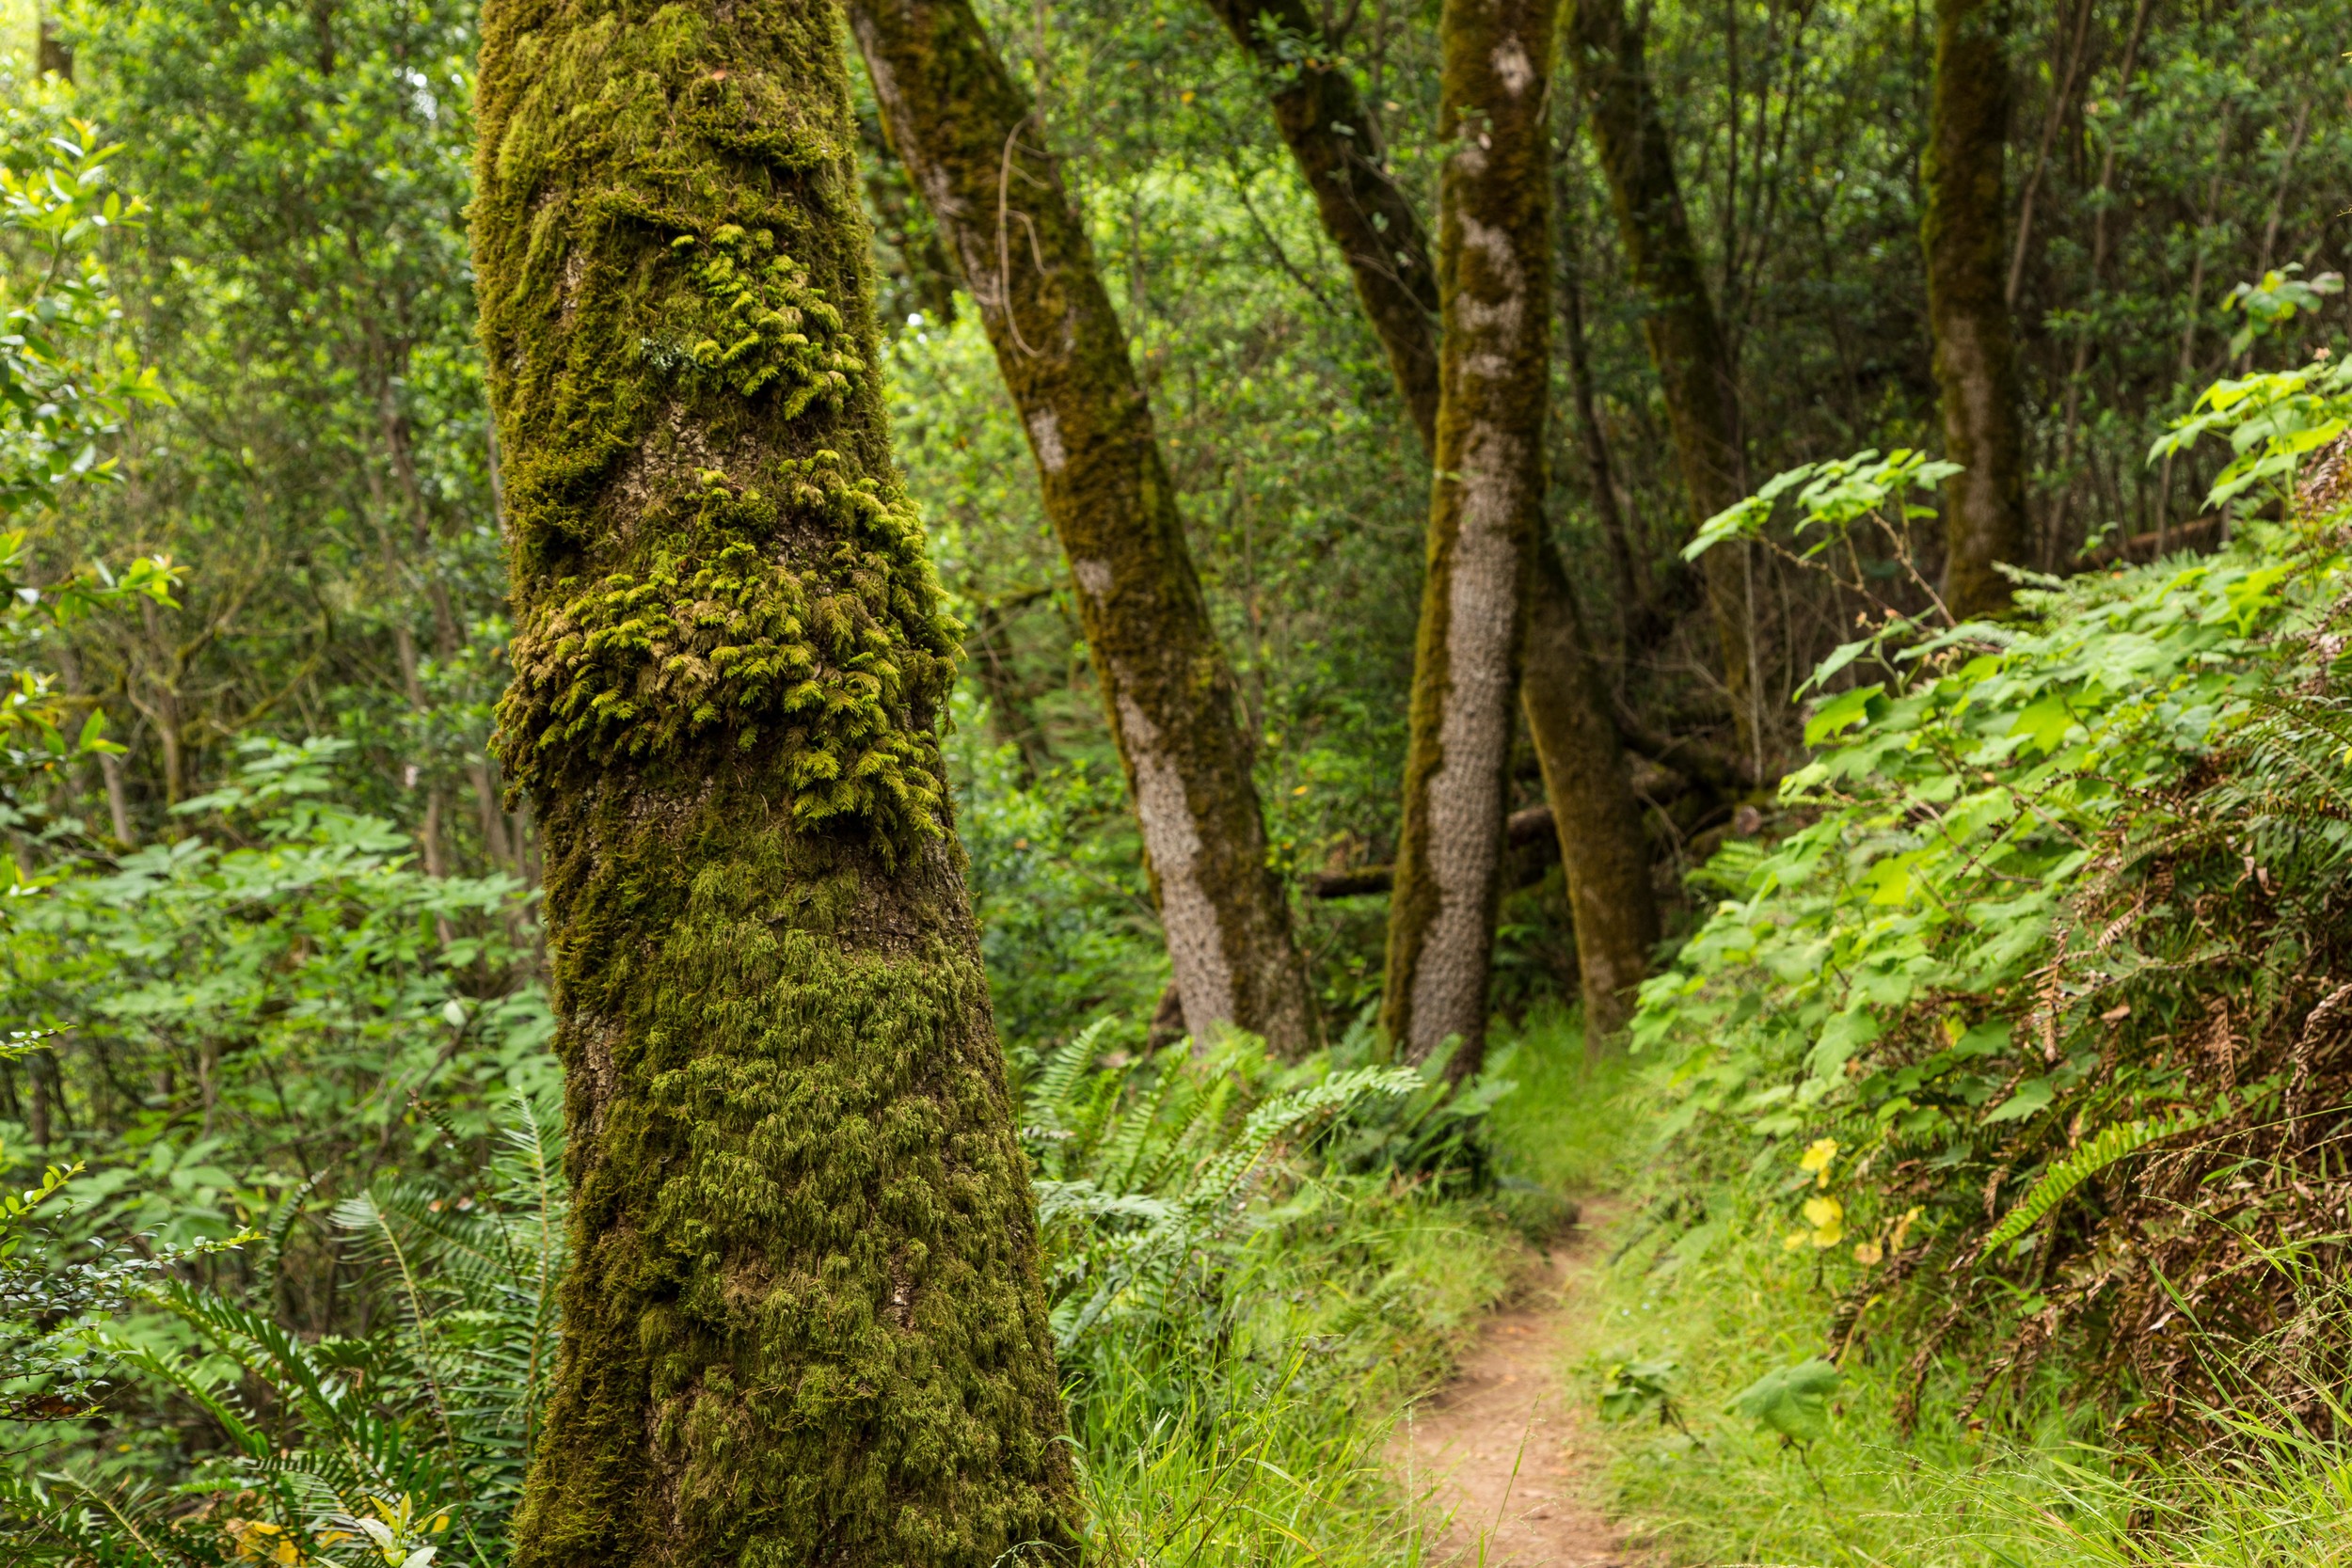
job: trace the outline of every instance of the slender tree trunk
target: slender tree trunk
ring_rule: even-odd
[[[1535,553],[1522,695],[1562,851],[1577,945],[1588,1054],[1628,1021],[1634,995],[1661,933],[1640,802],[1632,792],[1624,752],[1570,585],[1549,540],[1542,540]]]
[[[2109,249],[2111,199],[2118,150],[2116,139],[2110,135],[2102,154],[2100,173],[2090,199],[2093,211],[2091,249],[2087,277],[2087,290],[2067,383],[2061,428],[2058,471],[2067,477],[2045,536],[2045,565],[2055,571],[2062,562],[2068,515],[2076,487],[2073,476],[2080,418],[2082,386],[2097,332],[2095,315]],[[2116,94],[2119,102],[2129,94],[2152,0],[2137,0],[2117,78]]]
[[[102,752],[96,757],[115,843],[127,849],[135,847],[119,755]],[[78,655],[71,641],[61,641],[56,645],[55,656],[65,691],[77,697],[88,695],[82,674]],[[103,713],[103,705],[93,704]]]
[[[1654,609],[1637,547],[1617,492],[1613,465],[1593,392],[1576,234],[1570,220],[1569,160],[1562,156],[1555,167],[1555,204],[1561,214],[1562,254],[1558,270],[1562,338],[1569,372],[1574,430],[1615,580],[1621,627],[1628,641],[1645,639],[1654,632]]]
[[[1441,16],[1441,137],[1452,144],[1441,174],[1438,248],[1443,335],[1427,559],[1413,676],[1401,838],[1389,919],[1382,1024],[1403,1056],[1419,1061],[1457,1037],[1448,1073],[1458,1080],[1475,1070],[1483,1054],[1494,913],[1499,894],[1508,757],[1532,560],[1543,529],[1550,267],[1548,102],[1557,0],[1448,0]]]
[[[1623,0],[1567,0],[1563,40],[1609,189],[1633,290],[1641,302],[1644,339],[1661,385],[1693,527],[1742,499],[1748,488],[1737,403],[1736,374],[1681,198],[1670,141],[1646,67],[1645,35],[1625,14]],[[1742,550],[1718,549],[1703,558],[1708,599],[1718,636],[1724,682],[1742,752],[1756,772],[1762,772],[1761,695],[1755,677],[1756,632],[1749,591],[1752,564]]]
[[[1923,229],[1930,319],[1947,456],[1963,468],[1946,484],[1947,553],[1943,596],[1955,616],[1996,614],[2010,603],[2011,586],[1994,565],[2027,561],[2024,435],[2007,291],[2003,170],[2010,99],[2002,0],[1938,0],[1935,69],[1923,175],[1926,207]]]
[[[1301,1050],[1312,1037],[1311,1007],[1281,885],[1272,872],[1233,677],[1212,627],[1146,398],[1136,377],[1124,335],[1037,118],[965,0],[850,0],[848,10],[895,149],[913,175],[976,302],[1037,461],[1045,505],[1071,563],[1084,631],[1136,806],[1186,1025],[1199,1039],[1229,1022],[1262,1035],[1281,1051]]]
[[[516,628],[500,758],[537,808],[576,1204],[561,1366],[515,1531],[517,1568],[830,1563],[989,1567],[1029,1544],[1074,1556],[1074,1497],[1026,1185],[945,784],[936,729],[956,660],[955,631],[889,455],[838,11],[828,0],[689,0],[648,15],[601,0],[490,0],[484,21],[474,252],[492,400],[501,433]]]
[[[1440,398],[1437,271],[1418,210],[1380,166],[1370,117],[1344,71],[1286,61],[1273,39],[1321,36],[1300,0],[1210,0],[1234,38],[1269,75],[1278,127],[1313,193],[1325,230],[1347,261],[1358,295],[1383,343],[1404,403],[1425,449],[1435,455]],[[1585,992],[1586,1016],[1597,1034],[1623,1015],[1615,994],[1642,977],[1640,966],[1658,936],[1658,915],[1647,876],[1645,839],[1613,721],[1595,678],[1588,638],[1546,531],[1538,518],[1530,631],[1520,689],[1549,791],[1574,790],[1577,799],[1551,797],[1579,951],[1610,956],[1600,969],[1585,968],[1585,977],[1615,976],[1606,990]],[[1629,863],[1642,867],[1638,879],[1622,875]],[[1490,949],[1490,929],[1476,939]],[[1587,883],[1607,893],[1580,894]]]
[[[135,695],[132,700],[153,725],[158,736],[167,807],[178,804],[185,793],[183,712],[179,687],[187,664],[184,653],[168,637],[160,613],[152,601],[142,600],[139,607],[148,641],[159,673],[150,681],[154,689],[151,704],[140,704]]]
[[[436,654],[444,662],[455,657],[465,641],[447,581],[435,556],[432,518],[417,471],[407,420],[400,414],[392,394],[391,379],[387,377],[379,390],[379,416],[387,451],[410,520],[410,554],[421,566],[420,575],[434,620]],[[493,870],[510,869],[513,860],[505,818],[487,757],[469,756],[465,766],[474,797],[485,858]],[[445,796],[437,789],[430,810],[437,818]]]
[[[1360,304],[1382,342],[1411,419],[1428,444],[1438,421],[1438,372],[1436,323],[1440,308],[1437,275],[1421,216],[1409,198],[1384,170],[1376,127],[1345,69],[1330,59],[1287,59],[1280,40],[1322,39],[1321,24],[1301,0],[1207,0],[1235,40],[1269,76],[1275,122],[1316,200],[1323,227],[1346,260]]]

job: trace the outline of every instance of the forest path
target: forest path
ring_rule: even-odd
[[[1602,1261],[1601,1239],[1613,1207],[1606,1199],[1585,1204],[1580,1220],[1545,1249],[1543,1273],[1511,1307],[1491,1315],[1453,1381],[1413,1408],[1398,1428],[1391,1456],[1417,1494],[1427,1493],[1432,1516],[1447,1525],[1429,1560],[1461,1568],[1631,1568],[1640,1559],[1626,1550],[1594,1501],[1603,1452],[1590,1432],[1591,1418],[1562,1384],[1561,1368],[1568,1328],[1594,1307],[1591,1280]]]

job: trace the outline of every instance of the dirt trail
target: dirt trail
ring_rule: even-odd
[[[1545,1273],[1513,1308],[1493,1314],[1452,1383],[1418,1406],[1398,1431],[1395,1459],[1417,1492],[1428,1492],[1434,1518],[1451,1521],[1432,1562],[1475,1568],[1631,1568],[1636,1561],[1592,1501],[1599,1452],[1586,1430],[1589,1418],[1562,1386],[1559,1376],[1565,1331],[1597,1256],[1599,1214],[1588,1206],[1584,1224],[1567,1231],[1547,1249]]]

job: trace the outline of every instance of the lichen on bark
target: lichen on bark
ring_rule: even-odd
[[[1382,341],[1402,399],[1424,450],[1435,455],[1439,393],[1437,270],[1416,206],[1375,159],[1369,116],[1330,42],[1299,0],[1210,0],[1236,41],[1253,55],[1268,88],[1277,124],[1316,201],[1322,225],[1345,260],[1366,315]],[[1521,695],[1554,810],[1585,989],[1586,1017],[1597,1036],[1622,1016],[1621,992],[1638,980],[1659,929],[1641,818],[1575,600],[1539,521]]]
[[[1926,206],[1922,226],[1931,327],[1947,457],[1963,467],[1945,485],[1946,561],[1943,595],[1952,613],[1963,617],[1995,613],[2009,607],[2013,590],[1995,563],[2022,563],[2026,554],[2025,442],[2012,331],[2006,295],[2004,166],[2010,99],[2009,64],[2004,39],[2006,8],[1998,0],[1939,0],[1936,9],[1937,40],[1928,140],[1922,164]]]
[[[1329,40],[1299,0],[1211,0],[1226,27],[1259,64],[1282,137],[1313,194],[1324,230],[1342,253],[1425,452],[1438,454],[1438,271],[1420,213],[1374,155],[1371,118]],[[1519,689],[1551,802],[1585,989],[1585,1021],[1597,1037],[1623,1019],[1623,992],[1639,981],[1660,930],[1640,808],[1566,576],[1539,522],[1527,652]]]
[[[516,673],[501,713],[501,759],[538,810],[575,1198],[562,1364],[515,1533],[521,1568],[622,1564],[993,1564],[1019,1552],[1074,1550],[1074,1481],[1065,1443],[1026,1186],[940,767],[937,729],[957,638],[888,454],[837,11],[809,0],[653,5],[597,0],[491,0],[484,18],[474,248],[490,385],[505,467]]]
[[[1315,1024],[1283,891],[1272,870],[1235,681],[1212,626],[1146,399],[1085,231],[1036,115],[965,0],[850,0],[848,12],[895,150],[913,175],[973,296],[1031,444],[1046,510],[1070,562],[1082,626],[1136,809],[1185,1022],[1197,1038],[1234,1023],[1292,1053],[1311,1043]]]
[[[1451,1038],[1460,1042],[1448,1069],[1457,1076],[1474,1069],[1483,1050],[1513,708],[1517,696],[1530,561],[1541,525],[1546,476],[1543,435],[1549,378],[1549,188],[1545,170],[1555,0],[1448,0],[1441,17],[1441,137],[1451,143],[1441,177],[1438,254],[1442,314],[1438,412],[1425,576],[1413,675],[1401,838],[1391,906],[1381,1023],[1397,1051],[1422,1060]]]

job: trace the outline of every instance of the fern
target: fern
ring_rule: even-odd
[[[1228,1047],[1199,1062],[1183,1043],[1086,1078],[1069,1065],[1092,1058],[1073,1042],[1051,1060],[1024,1098],[1033,1124],[1072,1133],[1054,1151],[1064,1179],[1038,1179],[1041,1227],[1048,1242],[1057,1342],[1066,1355],[1115,1323],[1123,1338],[1175,1326],[1188,1279],[1208,1288],[1217,1244],[1234,1227],[1237,1212],[1269,1156],[1370,1101],[1401,1099],[1428,1091],[1429,1077],[1409,1069],[1360,1068],[1264,1098],[1236,1122],[1236,1114],[1264,1090],[1252,1086],[1281,1072],[1254,1044]]]
[[[1083,1074],[1098,1055],[1103,1036],[1116,1022],[1116,1015],[1105,1015],[1082,1030],[1050,1058],[1025,1088],[1024,1101],[1028,1120],[1037,1127],[1061,1132],[1071,1131],[1066,1117],[1067,1106]]]
[[[94,1337],[120,1366],[205,1412],[228,1446],[173,1491],[110,1490],[80,1476],[52,1476],[0,1488],[0,1532],[73,1563],[154,1567],[272,1559],[283,1548],[322,1565],[344,1561],[363,1540],[362,1557],[400,1563],[429,1544],[440,1568],[495,1568],[507,1557],[506,1522],[517,1499],[556,1356],[556,1286],[564,1265],[562,1155],[539,1109],[517,1096],[502,1128],[486,1199],[389,1181],[336,1207],[335,1218],[387,1263],[398,1309],[393,1329],[366,1339],[302,1340],[262,1312],[175,1282],[148,1292],[195,1340],[196,1354],[183,1354],[119,1336]],[[287,1204],[270,1227],[281,1238],[294,1218]],[[266,1391],[257,1409],[240,1395],[240,1386]],[[213,1498],[207,1509],[187,1513],[186,1497]],[[224,1361],[235,1367],[234,1382],[215,1370]]]
[[[2112,1124],[2082,1147],[2046,1170],[2023,1200],[2006,1215],[1985,1238],[1979,1256],[1988,1257],[2017,1240],[2092,1176],[2157,1143],[2213,1124],[2235,1112],[2226,1100],[2211,1113],[2178,1111],[2166,1117]]]

